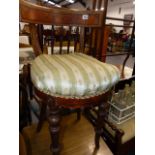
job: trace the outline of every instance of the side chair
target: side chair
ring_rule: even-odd
[[[120,78],[120,74],[117,68],[113,65],[104,63],[89,55],[85,54],[85,38],[84,32],[85,28],[95,29],[102,30],[103,20],[105,16],[104,11],[80,11],[62,8],[51,7],[47,6],[41,5],[35,1],[25,0],[20,0],[20,21],[23,22],[29,23],[31,36],[31,41],[33,49],[35,53],[36,58],[32,62],[30,66],[30,75],[34,90],[34,95],[38,97],[41,100],[42,104],[46,104],[49,109],[48,121],[49,123],[49,128],[51,136],[51,152],[55,155],[60,154],[59,136],[60,126],[60,110],[62,107],[70,109],[83,109],[88,107],[99,106],[99,110],[97,124],[95,128],[95,145],[98,150],[99,146],[99,141],[102,128],[101,123],[104,117],[104,107],[108,100],[111,95],[112,89],[114,85],[118,82]],[[80,26],[80,41],[79,50],[71,53],[69,52],[63,53],[61,49],[59,54],[51,54],[43,53],[40,46],[38,34],[37,29],[37,24],[48,25],[71,26]],[[102,42],[98,40],[98,43],[102,44]]]

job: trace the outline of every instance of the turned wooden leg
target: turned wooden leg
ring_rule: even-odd
[[[77,120],[80,120],[81,118],[81,109],[77,109]]]
[[[46,117],[46,113],[47,103],[42,102],[41,109],[40,113],[39,120],[37,128],[37,132],[40,132],[41,129],[43,124]]]
[[[33,88],[32,83],[33,82],[29,81],[29,91],[31,101],[33,98]]]
[[[29,92],[30,100],[34,99],[33,98],[33,85],[31,81],[31,77],[30,68],[31,67],[29,63],[28,66],[28,80],[27,78]]]
[[[99,106],[98,115],[96,129],[95,133],[96,131],[95,136],[95,145],[96,149],[99,149],[100,146],[99,145],[100,137],[102,133],[102,128],[104,124],[104,118],[106,114],[105,115],[104,107],[104,103],[101,103]]]
[[[51,150],[53,154],[54,155],[59,155],[60,151],[59,138],[60,122],[60,118],[59,107],[57,106],[55,101],[53,100],[55,99],[49,99],[48,101],[49,113],[48,120],[49,124],[49,128],[51,136],[51,142],[52,142],[51,146]]]

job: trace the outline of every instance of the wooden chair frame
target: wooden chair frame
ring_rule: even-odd
[[[105,17],[105,12],[103,11],[79,11],[49,7],[42,6],[38,4],[36,4],[27,0],[20,0],[20,21],[29,23],[30,27],[31,38],[32,42],[32,46],[34,50],[36,56],[42,54],[42,51],[40,46],[39,41],[36,24],[57,25],[65,25],[72,26],[76,25],[81,26],[82,30],[81,36],[82,34],[84,38],[84,27],[97,28],[102,29],[103,21]],[[100,110],[99,109],[97,124],[95,130],[95,144],[96,148],[99,148],[99,141],[101,133],[102,127],[101,122],[103,122],[103,119],[105,115],[104,111],[105,105],[111,95],[111,90],[108,91],[102,94],[96,96],[83,98],[73,98],[57,97],[49,95],[46,94],[34,88],[34,92],[35,96],[39,97],[44,105],[43,112],[44,113],[47,105],[49,108],[49,117],[48,115],[49,128],[51,136],[51,142],[52,140],[51,149],[53,155],[58,155],[60,152],[59,138],[60,124],[60,108],[62,107],[74,109],[89,107],[94,107],[92,106],[98,105]],[[80,51],[83,52],[84,48],[84,39],[83,37],[80,41]]]

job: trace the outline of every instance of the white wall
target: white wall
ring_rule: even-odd
[[[124,18],[124,15],[127,14],[133,14],[133,18],[134,20],[135,12],[135,5],[133,5],[133,1],[135,0],[115,0],[112,2],[109,0],[107,11],[107,16],[112,17],[120,18]],[[106,24],[107,23],[110,23],[118,25],[123,25],[123,22],[121,21],[107,20]],[[122,29],[123,28],[116,27],[118,28],[114,28],[118,31]],[[121,12],[119,12],[119,10],[121,7]]]

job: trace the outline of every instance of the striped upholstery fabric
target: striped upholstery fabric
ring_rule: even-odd
[[[50,95],[55,96],[72,97],[72,98],[76,97],[93,96],[100,94],[106,91],[110,88],[119,80],[120,76],[118,69],[112,65],[104,63],[103,63],[92,57],[84,54],[79,53],[75,53],[73,54],[53,55],[49,55],[43,54],[39,56],[32,62],[31,73],[31,78],[34,85],[41,91]]]

